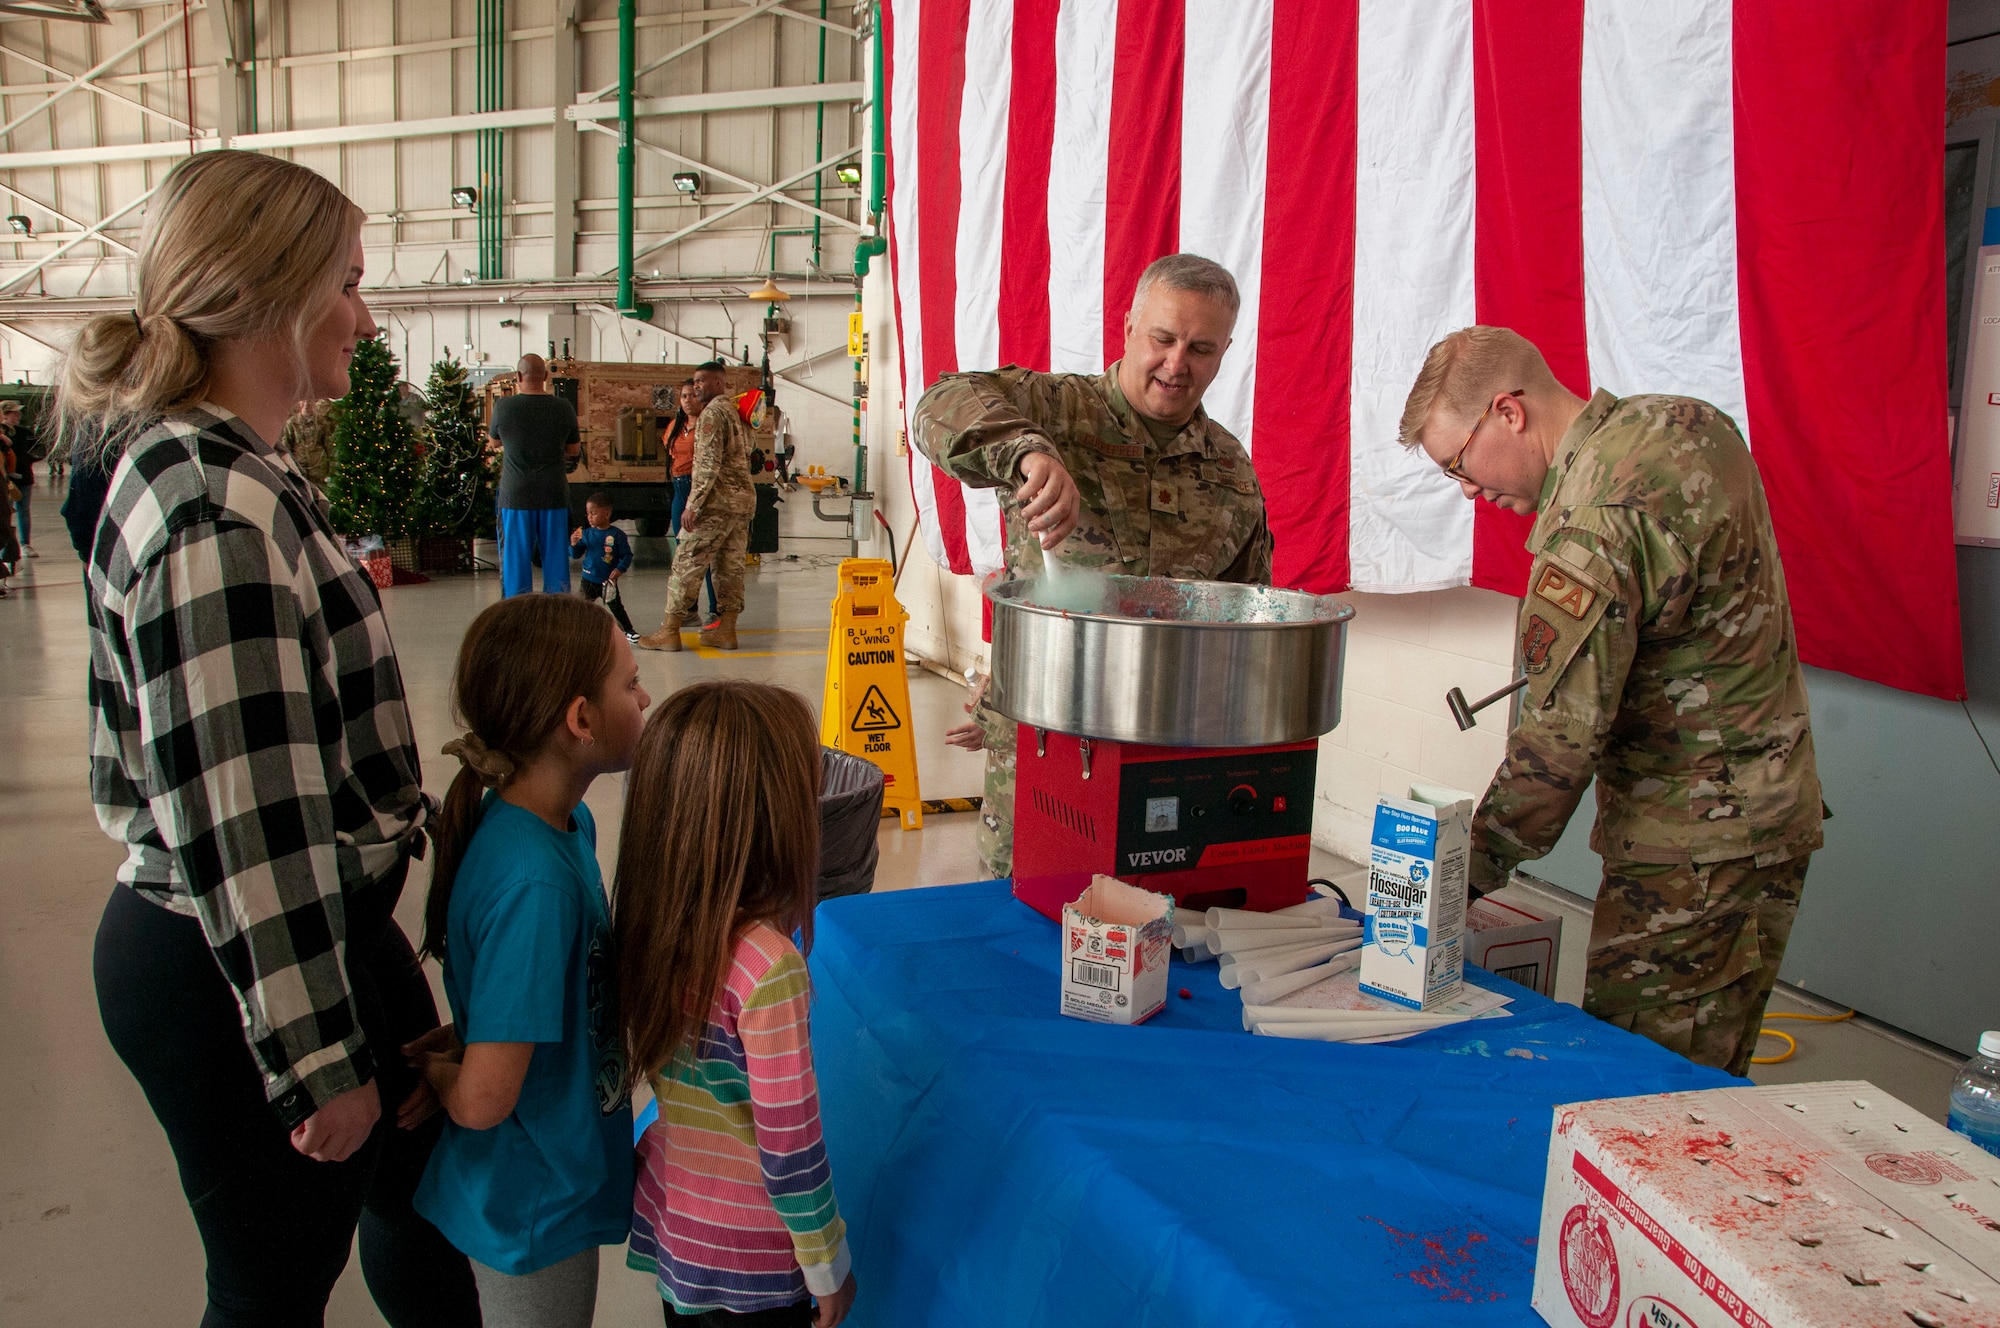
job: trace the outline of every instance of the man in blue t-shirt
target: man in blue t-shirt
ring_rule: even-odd
[[[542,567],[542,589],[549,593],[566,593],[569,588],[569,559],[560,554],[570,518],[566,470],[580,453],[580,434],[574,409],[565,401],[551,394],[547,364],[540,355],[526,354],[518,362],[519,392],[495,402],[488,432],[502,444],[502,471],[497,494],[500,522],[503,598],[532,590],[532,563],[538,559]]]
[[[586,500],[587,527],[579,527],[571,534],[571,556],[582,559],[581,592],[586,600],[604,603],[630,642],[639,638],[625,610],[617,583],[632,562],[632,554],[626,534],[611,524],[612,504],[609,494],[599,491]]]

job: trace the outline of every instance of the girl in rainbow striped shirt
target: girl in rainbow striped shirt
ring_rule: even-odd
[[[685,688],[657,709],[640,739],[628,784],[617,871],[614,922],[622,1015],[633,1074],[650,1080],[660,1114],[640,1140],[629,1264],[656,1274],[668,1324],[702,1324],[712,1328],[832,1328],[846,1316],[857,1290],[822,1139],[808,1024],[810,981],[794,932],[810,947],[817,878],[820,751],[811,710],[795,692],[763,684],[721,680]]]

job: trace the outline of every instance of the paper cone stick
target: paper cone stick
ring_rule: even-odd
[[[1207,910],[1205,923],[1212,928],[1250,928],[1295,925],[1308,920],[1342,921],[1337,900],[1319,899],[1271,912],[1263,912],[1217,907]]]
[[[1316,967],[1331,960],[1343,959],[1346,967],[1359,967],[1359,939],[1331,946],[1323,947],[1294,956],[1268,959],[1260,957],[1239,965],[1239,975],[1243,985],[1289,975],[1306,968]]]
[[[1359,938],[1345,940],[1287,950],[1260,951],[1248,956],[1224,958],[1225,967],[1233,967],[1239,985],[1280,976],[1322,963],[1336,956],[1359,950],[1361,943]]]
[[[1207,946],[1214,952],[1240,955],[1268,949],[1293,947],[1313,943],[1324,943],[1362,936],[1360,926],[1346,927],[1314,927],[1236,931],[1211,929],[1206,939]]]
[[[1335,957],[1327,962],[1284,974],[1260,979],[1243,985],[1242,997],[1246,1005],[1271,1003],[1358,965],[1358,955],[1349,954]]]

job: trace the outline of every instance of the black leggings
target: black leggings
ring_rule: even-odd
[[[348,897],[349,978],[364,1033],[376,1056],[383,1117],[367,1144],[342,1163],[318,1163],[293,1150],[289,1130],[267,1104],[262,1077],[246,1043],[237,1004],[196,920],[169,912],[122,886],[114,888],[96,936],[94,971],[101,1016],[112,1046],[138,1080],[171,1145],[207,1257],[208,1306],[202,1328],[319,1328],[333,1286],[345,1268],[358,1223],[363,1274],[377,1306],[392,1328],[455,1328],[480,1324],[477,1295],[468,1263],[411,1204],[442,1125],[441,1113],[412,1132],[395,1127],[396,1107],[416,1084],[397,1047],[438,1023],[434,1001],[410,944],[390,914],[401,885],[396,883]]]
[[[610,597],[606,596],[607,583],[593,582],[587,579],[580,579],[581,593],[586,600],[603,603],[628,637],[636,633],[622,601],[622,596],[615,593]]]

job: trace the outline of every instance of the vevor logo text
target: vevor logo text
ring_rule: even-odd
[[[1188,850],[1185,846],[1177,848],[1127,853],[1128,866],[1135,869],[1142,867],[1185,862]]]

